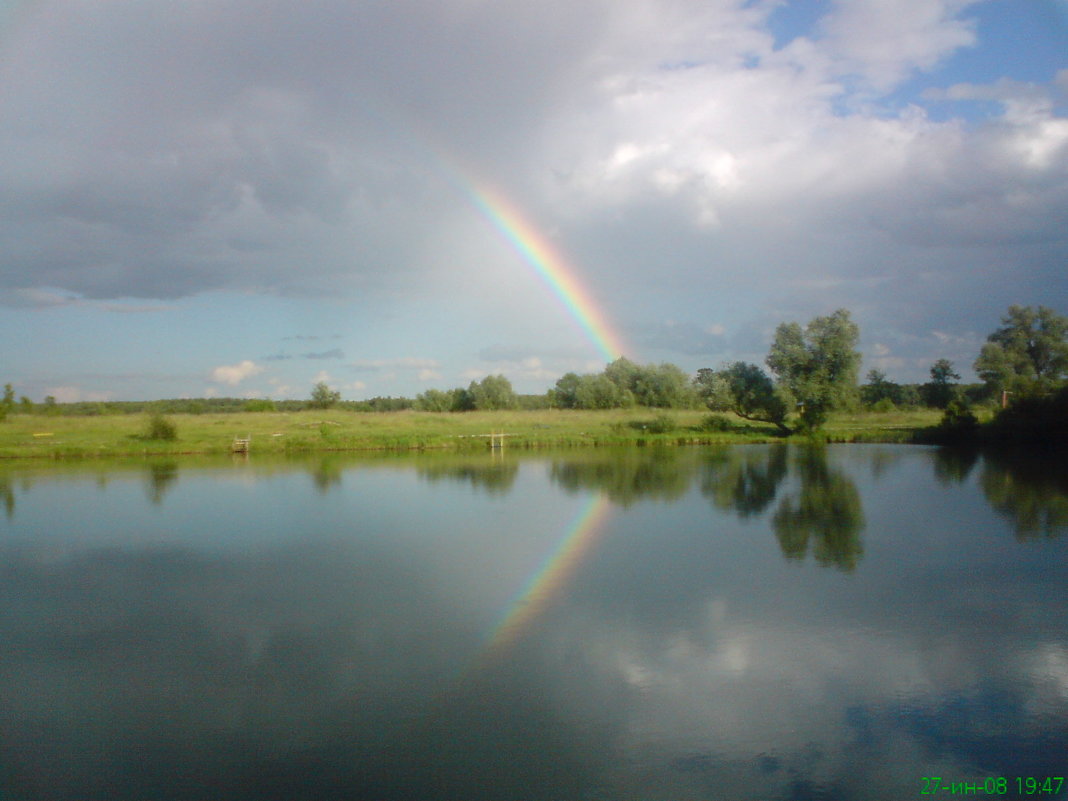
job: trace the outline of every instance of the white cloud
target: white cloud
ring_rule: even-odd
[[[46,339],[45,317],[162,309],[159,300],[232,292],[243,311],[298,297],[345,304],[363,339],[346,340],[344,353],[365,355],[349,369],[396,376],[410,385],[456,375],[464,357],[493,341],[537,342],[542,365],[486,365],[543,383],[585,361],[592,349],[553,317],[552,300],[530,292],[521,258],[459,193],[442,162],[460,166],[459,184],[477,174],[490,180],[550,238],[640,360],[641,334],[670,313],[697,333],[653,338],[658,358],[739,356],[706,319],[739,333],[766,324],[768,315],[812,316],[833,304],[868,310],[858,321],[896,326],[899,331],[960,330],[1012,302],[1048,302],[1045,288],[1062,286],[1068,201],[1067,69],[1049,87],[1010,80],[942,87],[914,97],[907,79],[921,72],[937,88],[937,67],[963,48],[985,46],[967,0],[826,0],[824,18],[792,42],[777,42],[768,23],[780,0],[597,0],[491,4],[446,0],[292,2],[242,0],[160,5],[117,0],[83,3],[77,15],[36,15],[11,36],[12,64],[0,79],[6,114],[0,122],[0,236],[6,244],[0,304],[36,309],[35,340]],[[431,345],[439,358],[374,358],[400,347],[416,354]],[[240,365],[222,365],[218,382],[237,386]],[[952,119],[980,105],[982,117]],[[567,346],[578,351],[567,358],[548,355]],[[366,24],[350,25],[354,7]]]
[[[233,365],[224,365],[214,368],[211,372],[211,379],[217,382],[235,386],[250,377],[263,372],[264,368],[250,360],[245,360]]]
[[[856,0],[838,0],[833,11],[822,21],[822,44],[839,63],[835,66],[840,72],[856,74],[878,91],[887,91],[918,70],[929,70],[958,49],[976,44],[975,22],[961,17],[961,13],[979,0]]]

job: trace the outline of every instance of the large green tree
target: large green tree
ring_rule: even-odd
[[[415,408],[421,411],[438,412],[447,412],[452,410],[455,402],[455,394],[432,388],[424,392],[417,395],[415,401]]]
[[[512,409],[518,407],[518,399],[509,380],[503,375],[490,375],[478,382],[472,381],[467,390],[474,408],[480,410]]]
[[[993,391],[1007,390],[1020,396],[1044,394],[1064,383],[1068,376],[1068,319],[1043,306],[1036,308],[1013,305],[1002,319],[1002,326],[990,335],[974,365],[975,371]]]
[[[697,403],[697,395],[687,374],[674,364],[664,363],[657,365],[638,365],[623,357],[606,366],[603,374],[619,388],[624,405],[629,405],[631,401],[642,406],[668,408],[690,407]]]
[[[730,409],[741,418],[772,423],[785,432],[790,433],[785,423],[788,411],[788,405],[769,377],[756,365],[736,361],[720,372],[726,382],[730,399]]]
[[[628,398],[618,386],[604,374],[588,374],[580,375],[570,372],[560,378],[551,392],[553,404],[560,408],[593,409],[615,408],[626,405]]]
[[[711,411],[728,411],[732,409],[733,401],[729,384],[722,370],[715,370],[711,368],[699,368],[692,383],[699,397]]]
[[[813,318],[803,330],[797,322],[779,324],[766,362],[778,378],[780,385],[800,407],[801,420],[805,428],[813,430],[822,426],[831,411],[849,404],[857,396],[857,380],[861,355],[856,349],[860,331],[845,309],[839,309],[829,316]]]

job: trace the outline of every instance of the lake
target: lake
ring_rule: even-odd
[[[58,465],[0,464],[0,797],[4,801],[118,799],[499,799],[503,801],[900,799],[1004,790],[1003,797],[1064,797],[1068,790],[1044,779],[1068,775],[1068,478],[1062,462],[911,446],[845,445],[819,448],[774,445],[364,457],[331,454],[293,462],[251,458]]]

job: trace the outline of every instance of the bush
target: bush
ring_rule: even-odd
[[[162,415],[157,413],[150,416],[145,428],[144,439],[153,440],[173,441],[177,439],[177,429],[174,423]]]
[[[988,432],[993,439],[1004,442],[1031,443],[1056,448],[1068,443],[1068,385],[1048,397],[1025,397],[1015,401],[1006,409],[1000,411],[991,424]]]
[[[245,403],[244,410],[247,412],[272,412],[276,411],[276,405],[271,399],[250,399]]]
[[[722,432],[731,430],[734,426],[728,418],[720,414],[712,414],[705,417],[701,422],[700,429],[704,431]]]
[[[631,428],[639,429],[651,434],[662,434],[670,432],[676,428],[676,422],[672,416],[665,414],[661,414],[649,420],[637,420],[630,423]]]
[[[873,404],[871,408],[873,412],[885,413],[897,411],[897,408],[893,401],[889,398],[884,397]]]

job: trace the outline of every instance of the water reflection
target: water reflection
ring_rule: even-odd
[[[708,456],[701,466],[701,491],[719,509],[733,512],[743,519],[762,515],[779,499],[771,524],[786,559],[800,561],[811,553],[817,563],[849,571],[855,568],[863,552],[860,534],[864,527],[864,516],[860,496],[853,481],[842,470],[829,465],[826,449],[818,446],[805,447],[791,451],[784,444],[766,447],[725,449]],[[874,474],[880,475],[890,462],[876,454],[872,461]],[[797,486],[796,491],[782,491],[792,469]]]
[[[14,517],[15,503],[15,492],[10,478],[0,473],[0,496],[3,500],[6,516],[9,520]]]
[[[865,523],[860,496],[853,481],[841,470],[830,466],[822,448],[805,448],[800,451],[796,461],[800,482],[800,491],[783,496],[771,523],[786,559],[801,560],[810,552],[820,565],[830,565],[849,571],[854,570],[863,551],[860,535]]]
[[[723,448],[711,454],[703,460],[700,480],[702,493],[712,501],[716,508],[734,512],[743,518],[762,514],[774,501],[782,482],[786,478],[788,467],[788,449],[786,445],[778,444],[763,448]]]
[[[1068,527],[1068,474],[1063,461],[1033,456],[1026,458],[1014,457],[1004,453],[990,453],[985,456],[980,482],[988,501],[995,510],[1013,522],[1017,539],[1022,541],[1061,536]]]
[[[324,494],[333,488],[340,486],[345,462],[342,457],[329,455],[323,457],[313,464],[311,473],[314,485],[320,494]]]
[[[936,479],[943,485],[950,485],[962,483],[969,477],[979,459],[979,450],[972,448],[941,447],[934,452],[933,468]]]
[[[625,507],[645,498],[668,501],[679,498],[687,492],[693,475],[693,462],[675,448],[652,447],[596,452],[554,459],[550,466],[550,478],[557,485],[569,492],[587,491],[592,489],[600,491],[615,503]]]
[[[919,797],[921,776],[1062,775],[1068,733],[1068,541],[1043,535],[1021,547],[1006,535],[1002,514],[1057,530],[1063,481],[989,459],[942,471],[950,483],[931,481],[943,456],[930,449],[772,447],[582,453],[527,459],[324,460],[183,470],[179,493],[171,469],[159,469],[161,505],[144,491],[144,462],[100,484],[100,467],[19,485],[19,507],[0,541],[0,797],[74,799],[208,798],[547,799],[850,801]],[[590,502],[607,507],[602,536],[497,659],[483,661],[487,632]],[[1035,493],[1000,509],[1005,487],[1031,483]],[[328,475],[326,497],[307,476]]]
[[[437,458],[417,464],[416,469],[421,478],[431,483],[435,483],[447,480],[460,483],[466,483],[483,490],[492,495],[507,495],[512,489],[519,472],[519,462],[504,459],[499,455],[492,454],[481,458],[463,457],[458,459],[454,457],[443,459]]]
[[[164,497],[177,481],[178,475],[178,463],[172,460],[150,462],[146,467],[146,488],[148,497],[153,504],[159,506],[162,502]]]

